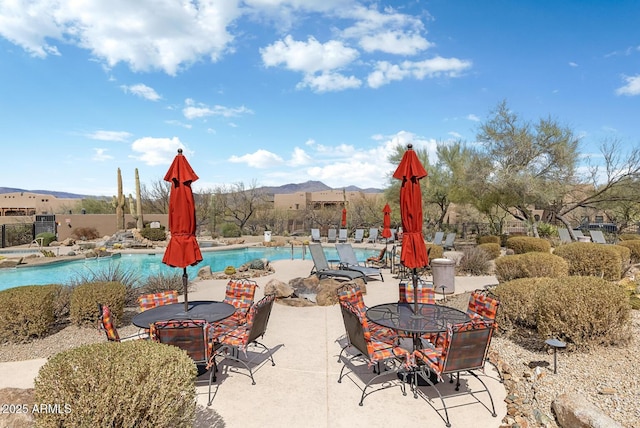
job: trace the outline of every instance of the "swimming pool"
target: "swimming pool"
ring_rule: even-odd
[[[117,265],[124,271],[133,270],[143,280],[150,276],[161,273],[170,274],[181,273],[182,269],[168,267],[162,263],[163,253],[151,254],[137,254],[123,253],[120,257],[112,258],[76,260],[32,267],[10,268],[0,269],[0,290],[26,285],[67,284],[74,278],[83,277],[89,274],[105,271]],[[186,268],[190,279],[196,278],[198,270],[204,266],[210,266],[212,271],[222,271],[226,267],[230,265],[237,267],[254,259],[265,258],[271,261],[303,258],[303,247],[294,247],[292,251],[291,247],[249,247],[240,249],[209,251],[202,251],[203,261],[195,266]],[[364,260],[378,250],[353,248],[359,259]],[[324,247],[327,260],[338,259],[337,253],[334,247]],[[307,250],[304,255],[305,259],[310,260],[311,256]]]

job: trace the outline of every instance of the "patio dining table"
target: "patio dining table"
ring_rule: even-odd
[[[423,348],[422,337],[428,333],[445,334],[449,325],[467,322],[471,319],[466,312],[450,307],[439,304],[391,303],[386,303],[371,307],[366,312],[367,319],[376,324],[410,336],[412,338],[414,351]],[[428,376],[420,367],[416,372],[422,376]],[[432,385],[438,380],[431,376]],[[418,376],[413,376],[414,382],[418,383]],[[429,385],[425,383],[420,385]]]
[[[188,302],[188,311],[184,312],[184,303],[175,303],[156,307],[137,314],[132,318],[132,323],[138,327],[143,328],[149,328],[150,325],[158,321],[179,320],[183,319],[204,320],[210,323],[216,322],[230,317],[235,311],[235,307],[229,303],[218,301],[207,301],[201,300]]]

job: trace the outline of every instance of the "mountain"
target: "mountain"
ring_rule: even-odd
[[[93,196],[70,193],[46,190],[29,190],[16,188],[0,187],[0,194],[6,193],[25,192],[39,194],[51,195],[58,198],[71,199],[78,199],[89,198]]]
[[[332,188],[319,181],[311,181],[313,180],[302,183],[292,183],[279,186],[264,186],[259,188],[267,193],[274,194],[286,194],[300,192],[314,192],[330,190],[342,190],[343,188]],[[356,186],[348,186],[343,189],[346,191],[352,191],[370,193],[381,193],[383,189],[378,189],[372,188],[362,189]]]

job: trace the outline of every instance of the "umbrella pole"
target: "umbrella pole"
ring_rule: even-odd
[[[418,279],[417,268],[413,268],[412,273],[413,290],[414,298],[414,314],[418,314],[418,289],[417,291],[418,283]]]
[[[184,310],[186,314],[188,311],[188,276],[186,266],[183,271],[182,279],[183,283],[184,297]]]

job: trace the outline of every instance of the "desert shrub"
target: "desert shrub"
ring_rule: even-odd
[[[483,243],[478,245],[478,249],[479,248],[486,252],[489,257],[490,261],[491,260],[498,258],[501,254],[501,248],[499,243],[491,242],[486,242],[488,243]]]
[[[614,249],[612,245],[607,245],[585,242],[573,242],[560,246],[554,250],[554,254],[563,258],[569,263],[569,275],[574,276],[597,276],[609,280],[620,280],[622,269],[621,271],[622,262],[619,250]]]
[[[152,275],[150,275],[140,287],[136,289],[138,294],[146,294],[157,293],[166,291],[177,290],[180,295],[183,292],[182,275],[178,270],[176,272],[169,274],[162,272]]]
[[[629,269],[631,264],[631,250],[628,246],[613,245],[609,245],[619,254],[621,262],[621,275]]]
[[[560,277],[569,275],[569,266],[566,260],[559,256],[551,253],[532,252],[530,253],[511,255],[501,257],[495,261],[495,275],[500,282],[509,281],[520,278],[547,277]]]
[[[549,238],[554,236],[558,236],[557,227],[549,223],[543,222],[538,222],[536,226],[538,233],[538,235],[542,238]]]
[[[226,238],[231,237],[240,237],[241,235],[241,231],[238,225],[234,223],[224,223],[221,228],[222,236]]]
[[[640,240],[640,234],[632,233],[623,233],[625,234],[620,234],[618,238],[619,238],[620,241],[627,241]]]
[[[98,230],[94,227],[77,227],[72,230],[71,237],[75,239],[82,240],[92,240],[100,238]]]
[[[501,243],[501,237],[496,235],[483,235],[485,236],[480,236],[476,239],[478,244],[495,243],[499,245],[500,247]]]
[[[494,288],[493,292],[501,303],[496,317],[496,321],[501,331],[506,332],[510,334],[519,329],[535,329],[536,325],[535,310],[535,296],[536,290],[545,279],[540,278],[523,278],[500,283]]]
[[[442,258],[444,255],[444,248],[441,246],[435,244],[427,243],[426,242],[426,247],[429,255],[429,259]]]
[[[459,271],[473,275],[485,275],[489,273],[491,268],[490,256],[488,252],[479,247],[471,247],[463,250],[463,254],[459,262],[458,267]],[[496,244],[483,244],[486,245],[498,245]]]
[[[98,303],[108,305],[115,316],[116,320],[122,318],[127,290],[123,284],[118,282],[93,282],[79,285],[75,288],[71,297],[70,312],[71,322],[76,325],[81,325],[89,323],[95,324],[99,320]]]
[[[146,227],[139,231],[142,237],[151,241],[166,241],[166,231],[162,228],[154,228]]]
[[[529,252],[544,252],[549,253],[551,249],[551,245],[549,241],[545,239],[525,236],[514,236],[507,239],[506,243],[506,247],[513,250],[515,254],[523,254]]]
[[[43,232],[36,235],[36,240],[42,239],[42,245],[43,247],[47,247],[51,244],[50,243],[56,240],[56,236],[54,233],[48,232]]]
[[[617,246],[627,247],[630,251],[630,262],[635,264],[640,263],[640,239],[635,240],[627,240],[619,242]]]
[[[536,308],[537,331],[541,337],[556,337],[580,348],[592,345],[612,345],[621,344],[630,338],[630,307],[628,298],[623,287],[616,283],[594,277],[574,277],[560,279],[550,279],[538,288],[536,294]]]
[[[35,338],[45,336],[53,325],[55,321],[54,303],[56,294],[61,285],[54,284],[50,285],[34,285],[11,288],[0,292],[0,343],[9,342],[25,342]]]
[[[235,274],[236,272],[236,271],[235,267],[230,265],[231,266],[227,266],[224,270],[225,275],[226,275],[230,276]]]
[[[125,305],[137,305],[136,300],[139,294],[140,278],[140,273],[133,268],[124,268],[117,262],[110,261],[106,267],[102,263],[99,269],[94,271],[89,265],[68,282],[73,286],[89,283],[95,283],[118,282],[124,285],[126,289]]]
[[[61,411],[48,413],[34,413],[37,426],[45,428],[62,427],[193,427],[196,403],[196,392],[195,388],[196,368],[190,357],[180,348],[144,340],[134,340],[120,343],[106,342],[83,346],[59,353],[51,358],[40,370],[35,381],[35,403],[60,403]]]

